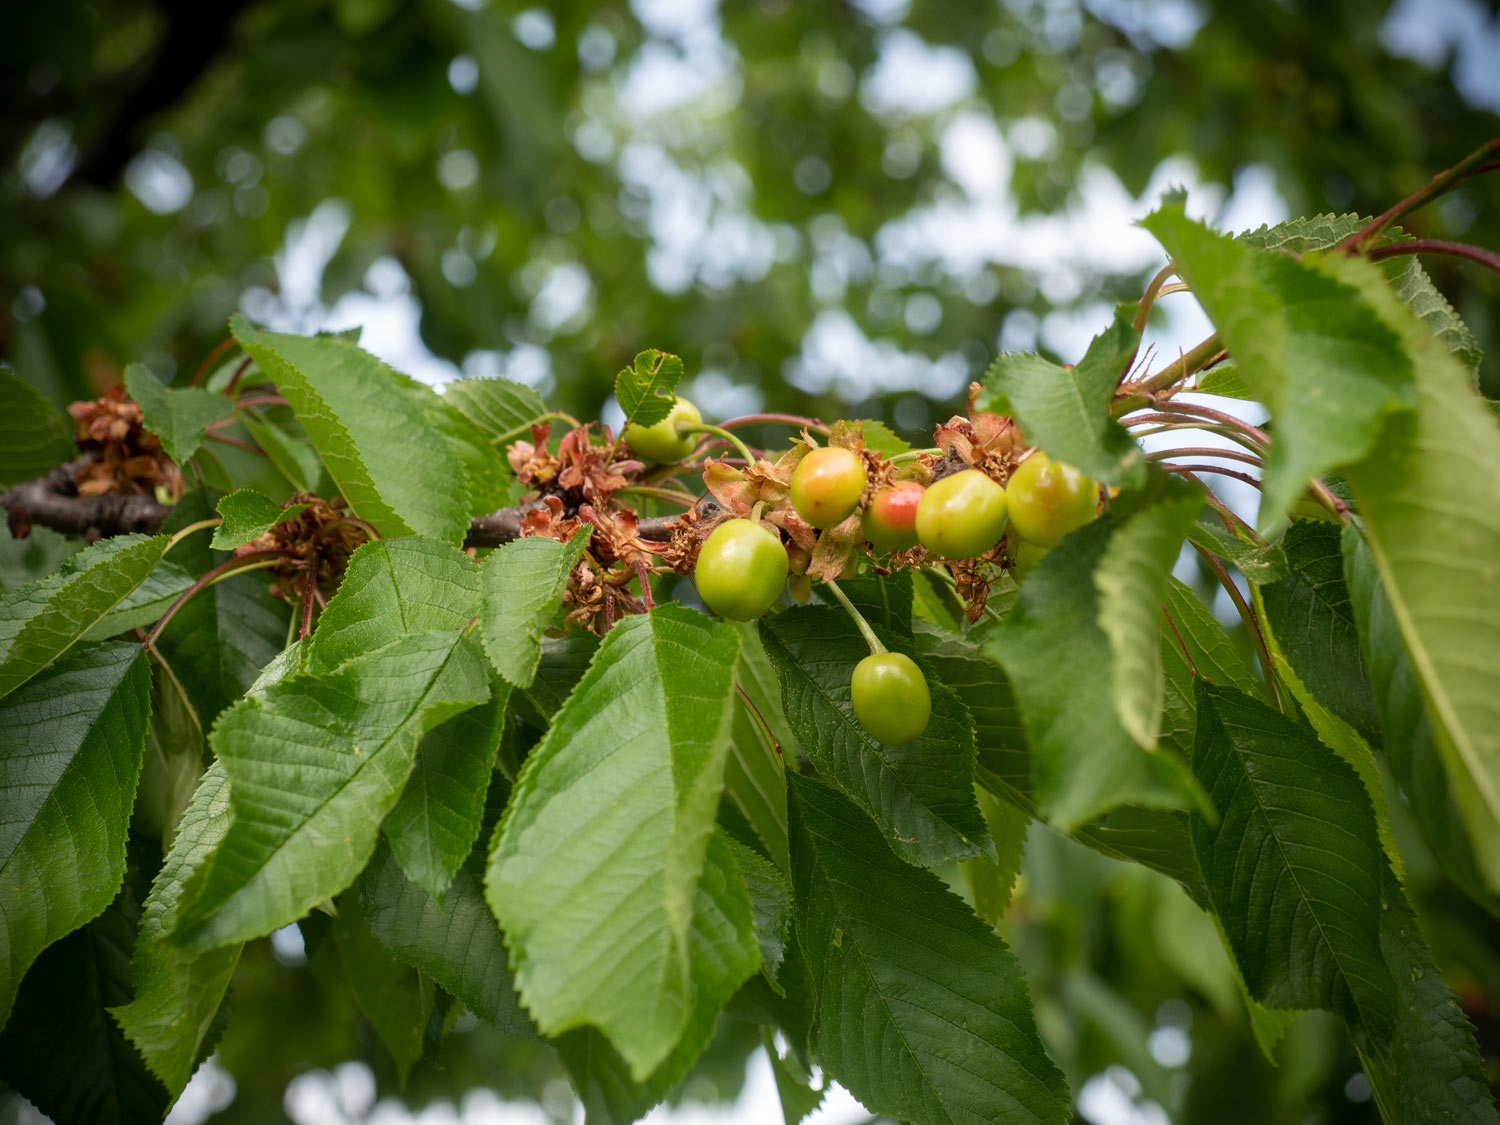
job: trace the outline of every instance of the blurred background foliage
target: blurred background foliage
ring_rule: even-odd
[[[645,345],[681,353],[707,417],[774,409],[885,419],[909,436],[948,415],[998,349],[1038,349],[1072,361],[1113,301],[1135,298],[1161,256],[1131,223],[1169,182],[1192,182],[1209,207],[1256,193],[1289,215],[1381,210],[1497,132],[1500,18],[1477,0],[1279,0],[986,0],[972,3],[659,0],[526,6],[494,0],[55,0],[9,7],[0,41],[0,356],[59,403],[96,394],[136,358],[182,383],[222,338],[232,310],[292,331],[364,323],[366,345],[424,379],[500,373],[536,385],[556,406],[590,418],[605,409],[614,373]],[[1271,1066],[1259,1051],[1211,923],[1159,875],[1110,863],[1033,826],[1024,877],[1005,929],[1027,966],[1042,1025],[1089,1121],[1344,1122],[1376,1120],[1347,1038],[1315,1016],[1295,1023]],[[239,1092],[214,1120],[270,1122],[296,1109],[286,1085],[311,1068],[364,1060],[351,1105],[308,1120],[358,1120],[374,1089],[418,1105],[482,1086],[568,1121],[574,1108],[554,1053],[461,1020],[436,1066],[419,1063],[407,1091],[337,980],[262,942],[246,953],[219,1061]],[[1442,882],[1414,833],[1404,833],[1411,885],[1434,926],[1428,936],[1497,1066],[1498,928]],[[1424,263],[1485,346],[1484,389],[1499,395],[1497,277],[1448,257]],[[1412,233],[1500,248],[1500,196],[1494,178],[1472,182],[1410,223]],[[689,1089],[707,1101],[736,1097],[755,1038],[730,1019]]]

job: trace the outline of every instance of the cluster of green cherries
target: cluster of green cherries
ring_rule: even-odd
[[[921,546],[938,559],[956,561],[984,556],[999,544],[1009,526],[1018,538],[1013,549],[1017,569],[1023,572],[1067,534],[1096,517],[1099,493],[1096,483],[1078,469],[1035,450],[1018,465],[1005,486],[973,467],[944,476],[925,487],[915,480],[899,480],[875,490],[861,516],[863,534],[876,556]],[[789,556],[777,530],[753,518],[733,518],[716,526],[700,548],[693,577],[702,601],[718,615],[743,622],[759,618],[776,603],[789,578]],[[879,742],[897,746],[923,734],[931,715],[931,695],[924,675],[910,656],[888,651],[832,581],[829,586],[851,614],[872,651],[853,671],[851,689],[853,711],[864,729]],[[864,459],[847,448],[829,446],[811,449],[796,466],[790,481],[790,500],[799,518],[816,529],[829,529],[856,513],[869,483]],[[624,435],[634,453],[661,464],[686,459],[694,445],[693,434],[681,429],[699,424],[699,411],[680,398],[667,418],[653,427],[627,426]]]

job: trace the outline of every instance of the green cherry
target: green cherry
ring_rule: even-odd
[[[1072,465],[1053,460],[1037,449],[1013,473],[1006,488],[1011,525],[1024,540],[1041,547],[1054,547],[1065,535],[1089,522],[1095,517],[1098,500],[1098,488],[1095,482]]]
[[[700,550],[694,574],[699,595],[707,606],[721,617],[747,622],[760,617],[775,603],[787,581],[789,562],[785,548],[775,532],[748,519],[739,518],[723,522],[710,533]]]
[[[899,745],[918,737],[926,729],[931,713],[931,696],[925,677],[913,660],[903,654],[888,652],[865,657],[855,668],[851,683],[852,707],[860,723],[873,738],[888,745]]]
[[[790,484],[791,501],[798,516],[813,528],[825,529],[841,523],[855,511],[867,482],[867,474],[863,460],[856,454],[845,448],[833,446],[813,449],[804,456],[793,472]]]
[[[941,558],[957,560],[972,558],[987,552],[999,542],[1005,530],[1007,517],[1007,495],[1005,489],[979,470],[969,469],[941,479],[927,488],[917,506],[915,524],[918,537],[923,546]]]
[[[645,461],[661,464],[670,464],[683,460],[692,453],[697,443],[697,434],[682,434],[679,427],[696,425],[701,422],[701,415],[695,405],[683,398],[677,398],[666,418],[650,426],[642,426],[632,422],[626,425],[623,436],[632,451]]]

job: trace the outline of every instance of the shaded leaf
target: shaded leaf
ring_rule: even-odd
[[[432,1007],[432,986],[421,973],[393,957],[372,933],[361,912],[359,894],[351,889],[338,898],[330,929],[346,982],[357,1004],[395,1061],[398,1081],[404,1089],[411,1065],[423,1055],[425,1034]]]
[[[906,865],[892,852],[873,823],[834,788],[795,775],[790,780],[796,931],[816,985],[817,1010],[812,1047],[822,1067],[872,1110],[917,1123],[966,1121],[1061,1122],[1069,1120],[1069,1098],[1064,1078],[1049,1059],[1039,1037],[1024,976],[1010,950],[930,873]]]
[[[45,950],[25,979],[0,1042],[0,1076],[58,1125],[136,1125],[162,1119],[172,1099],[108,1015],[107,1009],[128,999],[132,988],[131,950],[140,909],[128,885],[97,919]]]
[[[976,791],[978,804],[996,848],[996,859],[976,858],[963,861],[963,872],[973,899],[975,912],[992,926],[998,927],[1011,898],[1021,866],[1029,820],[1027,814],[1014,806],[999,799],[980,786]]]
[[[783,753],[795,753],[795,738],[781,710],[779,685],[756,628],[752,624],[734,623],[741,642],[739,662],[736,673],[737,698],[734,708],[725,777],[725,796],[744,817],[770,857],[785,874],[791,871],[787,839],[786,801]]]
[[[1323,1008],[1344,1014],[1354,1004],[1369,1017],[1389,1023],[1395,1016],[1395,987],[1380,951],[1381,882],[1384,862],[1367,793],[1352,767],[1320,744],[1314,732],[1231,688],[1198,684],[1198,726],[1193,766],[1221,814],[1217,828],[1197,816],[1193,821],[1193,842],[1213,903],[1252,995],[1270,1007]]]
[[[1392,290],[1426,325],[1430,333],[1470,372],[1477,376],[1482,356],[1478,342],[1448,301],[1436,288],[1416,256],[1412,254],[1402,262],[1389,263]]]
[[[240,410],[239,421],[274,466],[297,492],[316,492],[321,474],[321,464],[316,450],[303,441],[287,433],[282,427],[250,410]]]
[[[853,714],[850,683],[854,668],[869,652],[868,646],[846,613],[826,607],[798,607],[761,621],[761,637],[781,683],[783,711],[797,736],[799,746],[823,777],[840,788],[875,819],[901,856],[924,867],[988,852],[990,843],[973,796],[974,742],[970,717],[955,695],[936,676],[927,675],[933,714],[922,736],[895,747],[873,740]],[[892,652],[912,649],[883,633]]]
[[[406,876],[387,845],[381,843],[360,881],[361,905],[370,929],[386,948],[433,979],[474,1014],[509,1035],[529,1037],[535,1034],[516,997],[501,932],[484,901],[480,881],[467,869],[459,870],[440,904]]]
[[[0,489],[45,475],[58,465],[78,457],[79,451],[73,436],[74,428],[68,416],[58,409],[24,379],[8,368],[0,368]]]
[[[1188,530],[1187,538],[1191,542],[1210,551],[1231,563],[1251,583],[1262,585],[1278,581],[1288,576],[1289,568],[1285,553],[1279,544],[1258,544],[1228,530],[1216,514],[1204,513]]]
[[[491,441],[505,436],[514,437],[526,436],[526,427],[547,412],[547,407],[535,390],[523,384],[499,378],[471,378],[457,380],[446,385],[443,397],[479,428]]]
[[[81,647],[55,663],[0,704],[0,827],[0,986],[0,1025],[5,1019],[26,969],[45,947],[97,916],[117,894],[125,868],[125,843],[141,765],[148,718],[150,674],[139,645],[117,642]]]
[[[191,873],[201,867],[225,836],[231,822],[228,781],[222,763],[215,763],[206,771],[183,816],[176,836],[146,899],[134,948],[135,997],[110,1011],[173,1098],[181,1092],[192,1075],[243,948],[237,943],[200,954],[177,949],[166,941],[176,921],[182,890]]]

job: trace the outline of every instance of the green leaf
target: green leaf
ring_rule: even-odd
[[[899,571],[887,576],[871,575],[839,580],[839,587],[852,604],[876,627],[903,636],[911,635],[914,598],[914,584],[910,572]],[[842,609],[841,604],[822,582],[814,585],[814,592],[823,604]]]
[[[376,540],[362,545],[353,555],[339,589],[320,618],[309,650],[308,667],[316,672],[330,670],[397,637],[432,631],[456,631],[465,627],[479,610],[479,569],[475,561],[453,546],[420,537]]]
[[[1431,333],[1471,374],[1477,376],[1482,356],[1478,342],[1446,298],[1438,291],[1415,255],[1410,255],[1401,263],[1389,262],[1392,289],[1396,296],[1424,322]]]
[[[486,882],[486,896],[507,935],[519,992],[540,1029],[550,1037],[589,1023],[608,1036],[638,1081],[650,1075],[670,1054],[690,1021],[694,1001],[689,940],[694,898],[722,787],[738,644],[733,629],[691,611],[669,605],[619,623],[606,636],[581,683],[553,720],[549,733],[527,759],[492,847]]]
[[[189,949],[203,950],[268,934],[348,886],[373,852],[379,821],[395,803],[412,765],[420,736],[435,725],[489,697],[488,679],[478,647],[456,631],[413,634],[348,662],[333,672],[295,675],[242,700],[218,719],[210,743],[228,772],[235,821],[207,868],[189,881],[174,939]]]
[[[1451,778],[1438,747],[1415,670],[1402,642],[1400,630],[1369,550],[1357,528],[1351,525],[1343,533],[1345,575],[1381,727],[1381,742],[1394,779],[1414,817],[1423,837],[1454,882],[1493,914],[1500,915],[1500,901],[1486,888],[1471,841],[1465,830]]]
[[[479,611],[481,636],[486,653],[501,676],[514,687],[529,688],[540,662],[543,632],[553,621],[567,588],[568,579],[587,548],[592,528],[584,527],[565,544],[547,537],[529,537],[512,541],[493,552],[480,570],[481,607]]]
[[[984,650],[1004,667],[1018,704],[1030,753],[1032,792],[1041,816],[1068,832],[1115,805],[1147,801],[1159,804],[1163,796],[1151,780],[1146,754],[1121,723],[1111,698],[1112,658],[1109,639],[1099,626],[1099,599],[1092,576],[1105,554],[1112,522],[1102,518],[1072,534],[1046,555],[1021,588],[1016,607],[990,634]]]
[[[825,1094],[825,1089],[812,1089],[808,1077],[790,1050],[785,1058],[777,1051],[773,1036],[769,1029],[763,1029],[763,1048],[770,1062],[782,1111],[784,1125],[798,1125],[821,1104]]]
[[[1253,694],[1260,690],[1260,681],[1207,606],[1187,585],[1174,577],[1169,580],[1164,605],[1176,629],[1169,629],[1173,650],[1180,654],[1181,646],[1185,645],[1199,674],[1218,685],[1232,685],[1246,694]]]
[[[163,449],[174,462],[183,466],[203,443],[209,424],[233,417],[234,407],[230,398],[196,387],[173,389],[164,386],[154,373],[142,364],[133,362],[124,369],[124,382],[127,392],[142,410],[144,427],[159,438]]]
[[[290,402],[335,484],[354,512],[387,537],[419,533],[448,543],[461,543],[468,527],[466,472],[441,433],[410,407],[403,377],[347,339],[335,336],[303,337],[256,331],[241,314],[230,321],[235,337]]]
[[[1420,1121],[1470,1122],[1474,1125],[1495,1125],[1500,1119],[1472,1028],[1427,949],[1416,915],[1401,890],[1388,875],[1386,890],[1388,905],[1381,918],[1381,948],[1396,984],[1396,1023],[1389,1029],[1358,1022],[1351,1029],[1364,1068],[1384,1120],[1395,1122]]]
[[[153,662],[151,668],[150,717],[144,749],[141,779],[132,816],[132,832],[160,841],[164,847],[169,843],[204,771],[205,736],[196,713],[181,687],[162,664]]]
[[[1086,825],[1073,833],[1074,838],[1101,854],[1140,864],[1167,876],[1179,883],[1194,901],[1206,906],[1209,900],[1208,888],[1197,860],[1193,854],[1189,815],[1184,811],[1121,805],[1112,809],[1093,824]]]
[[[1346,470],[1372,556],[1433,723],[1433,729],[1489,890],[1500,893],[1500,659],[1500,617],[1487,609],[1500,604],[1500,428],[1452,355],[1387,291],[1368,263],[1331,262],[1376,305],[1387,323],[1399,330],[1401,351],[1414,359],[1420,403],[1416,412],[1395,418],[1383,433],[1380,447],[1366,460]]]
[[[14,590],[51,574],[70,557],[84,549],[85,545],[79,540],[65,536],[46,527],[38,525],[33,527],[27,538],[20,540],[0,535],[0,591]]]
[[[414,402],[429,425],[442,436],[452,454],[463,468],[466,485],[465,507],[470,515],[485,514],[515,502],[522,491],[501,451],[496,449],[485,432],[462,412],[455,403],[425,384],[404,377],[400,383],[410,401]]]
[[[865,447],[887,457],[910,451],[912,446],[893,432],[887,424],[880,420],[863,419],[859,423]]]
[[[132,972],[130,956],[140,910],[128,885],[97,919],[51,946],[39,957],[24,981],[0,1043],[0,1076],[58,1125],[134,1125],[161,1120],[172,1100],[110,1018],[106,1009],[130,997]]]
[[[1193,819],[1193,842],[1213,902],[1252,996],[1273,1008],[1323,1008],[1344,1014],[1352,1003],[1368,1017],[1388,1023],[1395,1018],[1395,987],[1380,951],[1381,881],[1385,865],[1367,792],[1353,768],[1319,742],[1314,732],[1233,689],[1198,683],[1198,726],[1193,766],[1221,815],[1216,828],[1198,816]]]
[[[932,667],[940,681],[956,693],[974,721],[978,766],[1001,781],[1033,812],[1036,807],[1030,802],[1031,784],[1030,757],[1020,715],[1009,680],[1002,669],[984,654],[974,639],[919,621],[913,630],[916,649],[926,663]]]
[[[60,464],[79,456],[72,422],[28,382],[8,368],[0,368],[0,489],[43,476]]]
[[[1228,561],[1251,583],[1261,585],[1279,581],[1289,574],[1289,566],[1285,553],[1278,544],[1258,544],[1226,528],[1218,516],[1206,511],[1188,530],[1188,540]]]
[[[1051,458],[1070,463],[1097,480],[1129,488],[1139,486],[1144,480],[1145,461],[1141,450],[1129,433],[1110,417],[1110,404],[1116,385],[1139,343],[1139,334],[1133,329],[1134,304],[1120,306],[1110,327],[1093,340],[1087,352],[1075,367],[1067,369],[1032,354],[1002,354],[988,368],[977,404],[979,409],[1012,415],[1024,431],[1028,441],[1042,448]]]
[[[633,423],[650,426],[666,418],[675,400],[673,392],[683,375],[683,361],[678,357],[652,348],[636,354],[632,367],[621,369],[615,380],[615,396],[624,415],[623,425]]]
[[[1347,239],[1369,223],[1369,218],[1350,213],[1334,215],[1326,213],[1311,217],[1301,217],[1285,222],[1248,231],[1235,236],[1235,241],[1260,249],[1279,250],[1295,254],[1328,249]]]
[[[404,1089],[412,1063],[422,1057],[425,1034],[433,1002],[431,983],[421,973],[394,958],[372,933],[361,912],[359,894],[352,889],[339,896],[330,929],[346,981],[357,1004],[395,1061],[399,1085]]]
[[[1029,821],[1028,815],[1011,804],[1001,801],[981,787],[975,791],[978,803],[996,848],[996,859],[976,858],[963,861],[963,872],[972,896],[976,913],[993,927],[998,927],[1009,904],[1021,866]]]
[[[155,623],[177,599],[194,582],[194,576],[175,561],[163,560],[111,611],[93,625],[84,635],[83,640],[106,640],[137,628],[143,628]]]
[[[1097,624],[1109,641],[1110,698],[1121,724],[1142,749],[1155,750],[1160,735],[1165,686],[1159,638],[1162,621],[1160,611],[1171,569],[1181,549],[1183,539],[1203,505],[1202,490],[1185,481],[1160,480],[1165,497],[1128,515],[1114,531],[1092,575],[1098,597]]]
[[[1266,618],[1281,651],[1308,692],[1367,741],[1379,742],[1379,721],[1360,652],[1358,634],[1344,574],[1340,530],[1326,523],[1295,521],[1282,539],[1291,570],[1287,577],[1258,590]]]
[[[485,902],[479,881],[465,867],[456,874],[441,905],[406,876],[387,845],[382,842],[360,881],[361,905],[370,929],[390,952],[425,973],[479,1017],[511,1036],[528,1037],[535,1035],[516,997],[501,933]]]
[[[583,676],[599,646],[600,640],[597,635],[576,628],[559,637],[545,637],[542,643],[542,659],[530,688],[513,695],[513,702],[525,702],[541,727],[548,726]]]
[[[920,1124],[962,1121],[1064,1122],[1070,1119],[1066,1081],[1047,1056],[1038,1033],[1023,973],[1007,946],[932,874],[901,862],[866,816],[835,789],[795,774],[790,780],[796,932],[816,985],[817,1006],[812,1049],[826,1072],[846,1086],[870,1110]]]
[[[125,600],[159,562],[168,544],[165,536],[126,535],[103,540],[69,559],[58,572],[0,598],[0,698],[10,693],[63,654]]]
[[[540,396],[531,388],[523,384],[499,378],[471,378],[453,381],[444,387],[444,399],[451,403],[483,432],[492,443],[502,437],[526,436],[526,427],[546,413],[547,408]]]
[[[731,854],[748,893],[755,937],[760,951],[759,964],[773,982],[784,959],[790,934],[792,903],[792,890],[787,876],[754,850],[724,835],[723,842]]]
[[[509,685],[492,681],[491,700],[453,717],[428,732],[422,739],[413,769],[399,800],[384,820],[382,830],[407,875],[441,904],[450,882],[480,836],[487,792],[505,722]]]
[[[1276,419],[1276,438],[1268,452],[1259,522],[1263,529],[1279,526],[1310,479],[1327,470],[1359,459],[1373,448],[1386,418],[1416,406],[1412,363],[1390,323],[1328,263],[1254,249],[1188,219],[1177,196],[1142,222],[1165,246],[1182,276],[1192,287],[1247,382]]]
[[[82,647],[63,658],[0,703],[0,725],[8,751],[0,760],[0,933],[0,1026],[4,1023],[25,970],[45,947],[97,916],[117,894],[125,867],[125,844],[147,729],[150,674],[139,645],[121,642]]]
[[[184,886],[191,873],[203,866],[228,831],[231,820],[228,779],[222,763],[216,762],[206,771],[183,816],[175,838],[145,902],[134,950],[134,998],[110,1011],[173,1098],[182,1092],[193,1072],[236,967],[242,947],[237,943],[200,954],[181,950],[166,941],[175,924]]]
[[[756,628],[752,624],[734,623],[741,645],[735,684],[743,695],[736,700],[733,713],[729,753],[726,763],[725,796],[743,816],[782,873],[790,873],[787,833],[785,776],[782,755],[795,747],[795,737],[781,709],[779,685]]]
[[[316,492],[321,472],[321,465],[317,452],[305,442],[292,436],[272,421],[259,417],[251,410],[240,410],[239,421],[274,466],[297,492]]]
[[[1200,393],[1251,401],[1256,401],[1256,394],[1245,381],[1238,368],[1234,364],[1224,363],[1201,375],[1198,380],[1195,390]]]
[[[710,1041],[719,1012],[740,985],[754,973],[759,964],[759,952],[751,922],[751,905],[728,842],[717,832],[709,840],[703,871],[694,893],[692,926],[689,935],[690,970],[694,987],[692,1006],[681,1039],[662,1063],[642,1080],[604,1036],[591,1027],[568,1031],[555,1043],[587,1111],[589,1122],[630,1122],[641,1116],[681,1082]]]
[[[210,546],[216,550],[232,551],[258,538],[275,526],[299,516],[308,506],[302,502],[284,507],[252,489],[242,489],[221,498],[217,505],[217,511],[224,521],[215,531]]]
[[[853,714],[850,683],[854,668],[870,649],[846,613],[826,607],[798,607],[761,621],[761,637],[781,682],[783,710],[802,750],[824,778],[841,789],[872,816],[904,859],[926,867],[989,852],[991,846],[973,794],[974,746],[971,719],[957,697],[934,674],[927,674],[933,714],[923,735],[895,747],[873,740]],[[906,651],[915,647],[881,634],[891,651]]]

